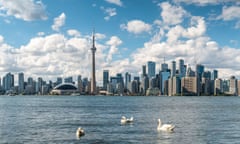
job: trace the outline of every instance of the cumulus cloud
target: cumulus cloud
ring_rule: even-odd
[[[40,20],[46,20],[47,18],[46,11],[45,13],[45,8],[44,4],[40,1],[28,0],[0,0],[0,9],[1,7],[0,15],[10,16],[14,16],[15,18],[20,19],[27,21]]]
[[[0,35],[0,44],[3,43],[4,39],[4,37]]]
[[[170,43],[172,43],[176,41],[180,38],[188,38],[190,39],[198,37],[204,35],[206,31],[206,27],[205,22],[203,18],[204,17],[199,17],[193,16],[191,19],[190,27],[189,27],[185,29],[180,25],[176,25],[176,26],[171,28],[166,35],[167,35],[169,44]]]
[[[164,2],[160,4],[159,4],[162,10],[161,15],[162,18],[164,23],[168,24],[169,25],[175,25],[181,23],[183,20],[183,18],[187,13],[182,7],[178,6],[171,5],[169,2]]]
[[[238,6],[234,6],[226,7],[226,6],[222,8],[222,14],[220,16],[219,15],[217,19],[222,19],[226,21],[237,19],[240,19],[240,7]]]
[[[204,6],[210,4],[217,5],[218,4],[230,2],[236,2],[236,0],[174,0],[175,3],[179,3],[183,2],[181,3],[194,4]]]
[[[117,15],[116,9],[114,8],[107,8],[101,7],[101,11],[102,9],[106,15],[107,14],[108,15],[103,18],[107,21],[111,19],[110,18],[116,15]]]
[[[110,47],[107,58],[107,62],[113,61],[112,60],[112,56],[117,53],[118,53],[118,48],[117,47],[122,44],[122,40],[116,36],[112,36],[109,41],[106,42],[106,44],[110,46]]]
[[[105,0],[106,2],[120,6],[122,6],[123,5],[121,0]]]
[[[131,33],[138,34],[145,32],[150,32],[151,28],[152,28],[151,25],[144,22],[140,20],[132,20],[130,21],[126,24],[121,24],[120,27],[122,30],[126,30]]]
[[[76,30],[72,29],[68,30],[67,32],[69,36],[78,37],[80,36],[80,32]]]
[[[60,27],[62,27],[65,23],[66,16],[65,13],[61,13],[61,15],[57,16],[59,17],[54,18],[54,22],[52,26],[52,29],[55,31],[59,31]]]

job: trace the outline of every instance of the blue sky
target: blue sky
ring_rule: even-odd
[[[97,60],[97,79],[101,82],[103,69],[108,69],[111,74],[130,72],[133,76],[138,76],[141,71],[141,66],[151,60],[156,62],[158,72],[164,56],[169,64],[173,60],[184,59],[186,64],[194,68],[196,63],[204,64],[207,70],[218,69],[220,77],[240,76],[239,66],[240,62],[240,3],[235,0],[171,0],[169,1],[159,0],[52,0],[0,0],[0,73],[2,77],[8,72],[16,73],[20,72],[24,72],[26,77],[31,76],[35,78],[40,77],[53,80],[60,76],[64,77],[80,75],[84,77],[89,77],[91,72],[90,65],[91,54],[89,50],[91,46],[91,35],[94,27],[96,32]]]

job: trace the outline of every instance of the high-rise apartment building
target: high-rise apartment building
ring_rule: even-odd
[[[5,91],[7,91],[14,87],[14,75],[9,72],[9,74],[8,72],[4,78],[3,76],[3,87]]]
[[[146,76],[147,75],[146,72],[146,65],[143,65],[142,68],[142,77]]]
[[[156,65],[156,63],[152,61],[148,61],[147,63],[148,71],[148,77],[150,78],[155,77]]]
[[[109,70],[104,70],[103,73],[103,89],[106,90],[107,90],[107,86],[109,83]]]
[[[229,94],[233,95],[237,95],[237,90],[238,92],[237,87],[237,78],[236,80],[235,76],[231,76],[230,78],[229,85]]]
[[[223,83],[222,79],[215,79],[214,82],[214,95],[218,95],[223,93]]]
[[[183,96],[194,95],[194,96],[198,95],[198,86],[197,81],[198,83],[197,77],[183,77],[181,80],[181,91]]]
[[[166,72],[168,69],[168,64],[166,63],[162,63],[161,66],[161,70],[162,72]]]
[[[204,72],[204,66],[200,64],[197,64],[196,67],[196,74],[195,74],[199,79],[201,83],[202,76]]]
[[[178,68],[179,70],[179,74],[180,78],[185,77],[186,71],[184,64],[184,60],[183,59],[179,59],[179,64]]]
[[[131,74],[127,72],[125,74],[125,85],[124,83],[125,89],[129,89],[129,86],[131,82]]]
[[[24,92],[24,72],[23,74],[22,72],[18,74],[18,93],[21,94]]]
[[[212,80],[214,80],[218,78],[218,71],[217,70],[213,70],[212,75]]]
[[[172,61],[171,72],[171,77],[177,76],[176,75],[176,62],[174,61]]]

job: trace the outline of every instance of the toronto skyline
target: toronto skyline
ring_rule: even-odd
[[[159,69],[165,58],[166,63],[170,64],[172,60],[184,59],[187,64],[194,68],[196,64],[203,64],[205,68],[211,71],[217,69],[221,78],[229,78],[232,74],[238,78],[240,77],[239,65],[240,63],[240,41],[239,37],[240,31],[240,2],[233,0],[214,0],[210,1],[194,0],[172,0],[168,1],[158,0],[140,0],[136,1],[118,0],[104,0],[100,1],[94,0],[61,0],[57,1],[39,0],[0,0],[0,51],[1,55],[0,62],[0,76],[4,76],[8,72],[16,73],[24,72],[26,77],[41,77],[46,80],[52,80],[58,77],[81,76],[91,78],[91,64],[92,30],[95,29],[95,43],[97,50],[95,54],[96,64],[96,81],[98,82],[103,80],[102,74],[103,70],[109,70],[110,75],[128,72],[135,76],[140,76],[142,69],[140,67],[150,61],[156,62],[156,71],[161,70]]]

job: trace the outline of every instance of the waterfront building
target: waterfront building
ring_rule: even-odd
[[[57,77],[56,85],[58,85],[62,83],[63,82],[62,77]]]
[[[198,95],[199,92],[198,91],[197,77],[185,77],[181,79],[181,91],[183,96],[194,96]]]
[[[156,78],[152,77],[153,78],[149,78],[149,88],[153,88],[156,87]]]
[[[80,94],[83,92],[83,84],[82,80],[81,75],[78,75],[77,80],[77,87]]]
[[[212,80],[214,80],[218,78],[218,71],[217,70],[213,70],[212,75]]]
[[[149,79],[147,75],[142,78],[141,87],[141,92],[144,96],[146,93],[146,91],[149,87]]]
[[[9,73],[6,74],[3,78],[3,87],[5,91],[7,91],[11,90],[14,86],[14,75],[9,72]]]
[[[39,76],[37,83],[36,82],[37,86],[36,84],[36,90],[34,91],[38,94],[41,94],[41,90],[43,85],[43,79],[40,77]]]
[[[197,76],[198,80],[200,80],[201,83],[203,72],[204,74],[204,66],[200,64],[197,64],[196,67],[196,71],[194,72],[196,72],[195,76]]]
[[[78,91],[76,86],[72,83],[64,83],[60,84],[53,88],[53,89],[50,93],[50,94],[55,95],[70,95],[76,93],[78,92],[76,91]]]
[[[218,78],[214,80],[214,95],[216,96],[222,94],[223,94],[223,83],[222,79],[221,79]]]
[[[171,73],[171,77],[177,76],[176,75],[176,62],[174,61],[172,61]]]
[[[73,77],[71,76],[64,78],[64,83],[75,83],[73,81]]]
[[[230,79],[229,83],[230,81],[229,86],[230,86],[229,89],[229,94],[232,95],[237,95],[237,90],[238,92],[237,87],[237,78],[236,80],[235,76],[231,76]]]
[[[134,76],[134,80],[138,81],[139,82],[140,81],[140,77],[138,76]]]
[[[24,72],[23,74],[22,72],[18,74],[18,93],[21,94],[24,92]]]
[[[227,80],[223,80],[223,91],[224,93],[228,93],[229,92],[230,84],[230,80],[228,78]]]
[[[168,81],[168,94],[169,96],[180,95],[181,93],[181,81],[180,77],[176,76],[172,77],[170,77]]]
[[[113,91],[115,95],[115,93],[122,94],[123,94],[123,90],[124,86],[123,78],[121,73],[119,73],[114,77],[110,77],[110,82],[112,85]]]
[[[189,64],[186,72],[186,77],[194,77],[195,75],[195,73],[191,68]]]
[[[150,78],[155,77],[155,70],[156,72],[155,68],[156,70],[155,66],[156,68],[156,63],[152,61],[148,61],[147,63],[148,71],[148,77]]]
[[[147,75],[146,70],[146,65],[143,65],[142,68],[142,78]]]
[[[209,71],[204,71],[202,75],[202,78],[207,78],[205,79],[211,80],[211,72]]]
[[[211,95],[211,80],[207,78],[203,77],[202,76],[201,90],[200,95],[205,95],[203,96]]]
[[[108,83],[107,86],[107,95],[113,95],[115,92],[114,87],[113,89],[113,84],[112,83]]]
[[[183,59],[179,59],[179,64],[178,68],[179,70],[179,74],[180,78],[185,77],[186,73],[185,65],[184,64],[184,60]]]
[[[156,88],[151,88],[149,87],[146,92],[146,96],[156,96],[160,95],[160,91],[159,88],[155,87]]]
[[[91,81],[91,94],[94,95],[96,94],[96,84],[95,69],[95,54],[96,50],[95,43],[95,36],[93,31],[92,40],[92,46],[91,50],[92,54],[92,66]]]
[[[163,94],[165,90],[163,90],[167,88],[168,90],[167,86],[168,88],[168,85],[164,85],[165,81],[169,81],[168,80],[170,76],[170,72],[168,71],[161,71],[160,74],[161,79],[160,84],[161,82],[160,87],[161,94],[162,92]]]
[[[238,96],[240,96],[240,81],[239,79],[237,84],[238,88]]]
[[[107,90],[107,86],[109,82],[109,70],[104,70],[103,73],[103,89],[106,90]]]
[[[130,95],[137,95],[139,92],[139,82],[136,80],[134,80],[130,82],[129,89]]]
[[[131,74],[127,72],[125,74],[125,84],[124,85],[126,90],[130,89],[129,88],[129,87],[131,80]]]
[[[161,64],[161,70],[162,72],[166,72],[168,69],[168,64],[164,62],[165,63]]]

